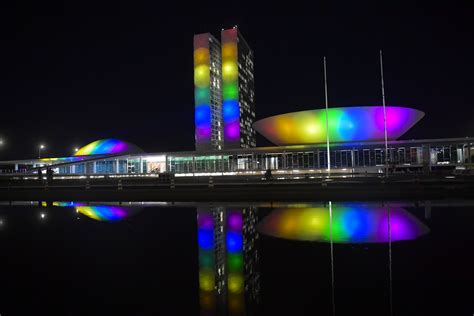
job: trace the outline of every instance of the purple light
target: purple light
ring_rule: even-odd
[[[238,232],[242,230],[243,223],[242,216],[240,213],[234,212],[230,212],[228,215],[228,226],[229,230]]]
[[[225,136],[226,138],[234,140],[239,138],[240,130],[240,126],[238,120],[237,122],[233,122],[229,123],[225,126]]]

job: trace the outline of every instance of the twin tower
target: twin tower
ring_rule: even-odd
[[[236,27],[221,31],[221,41],[217,40],[212,34],[208,33],[194,35],[194,73],[195,95],[195,145],[197,151],[202,151],[256,147],[256,133],[252,126],[255,121],[254,75],[253,52]]]

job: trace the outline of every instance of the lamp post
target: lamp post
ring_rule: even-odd
[[[40,144],[38,148],[38,159],[41,159],[41,150],[45,148],[46,147],[42,144]]]
[[[80,149],[76,147],[75,149],[74,147],[74,152],[76,152]]]

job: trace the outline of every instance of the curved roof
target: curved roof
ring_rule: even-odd
[[[261,221],[257,227],[258,231],[263,234],[284,239],[310,241],[328,242],[332,239],[336,243],[382,243],[390,241],[413,240],[429,232],[429,228],[400,206],[390,206],[390,215],[385,206],[361,203],[332,203],[332,222],[328,207],[296,208],[286,208],[276,209]],[[391,229],[389,234],[388,228],[389,220]]]
[[[126,154],[141,153],[144,151],[135,145],[125,141],[117,139],[102,139],[93,142],[79,149],[74,155],[75,156],[97,155],[112,154]]]
[[[276,145],[292,145],[326,143],[326,109],[315,109],[272,116],[258,121],[254,124],[254,128],[261,134]],[[384,140],[384,118],[382,106],[356,106],[350,107],[329,108],[328,112],[329,126],[329,142],[369,141]],[[386,106],[387,134],[389,140],[397,139],[407,131],[424,116],[424,112],[415,109],[404,107]]]

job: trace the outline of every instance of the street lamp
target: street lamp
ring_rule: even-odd
[[[3,139],[0,139],[0,145],[1,147],[4,143]]]
[[[76,147],[74,150],[74,152],[76,152],[80,149]]]
[[[40,144],[38,148],[38,159],[41,159],[41,150],[45,148],[46,147],[42,144]]]

